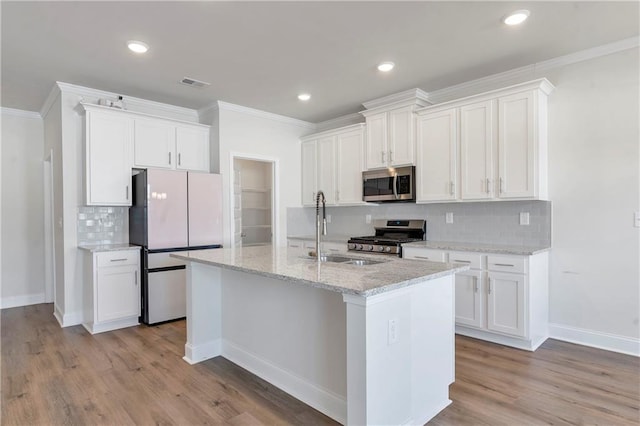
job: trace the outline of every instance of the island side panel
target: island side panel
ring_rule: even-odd
[[[411,286],[369,297],[356,296],[347,294],[343,296],[347,309],[347,424],[423,424],[434,416],[451,402],[448,397],[448,386],[453,381],[454,349],[453,274]]]
[[[221,355],[221,323],[222,319],[221,298],[222,275],[221,268],[188,261],[187,268],[187,341],[185,345],[185,355],[183,359],[189,363],[193,364]]]

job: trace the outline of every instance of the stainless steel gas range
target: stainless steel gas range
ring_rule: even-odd
[[[348,240],[348,251],[354,251],[373,252],[378,253],[395,255],[401,258],[402,254],[402,244],[426,239],[426,220],[398,220],[378,219],[373,222],[375,232],[374,236],[353,237]]]

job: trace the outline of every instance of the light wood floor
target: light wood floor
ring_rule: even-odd
[[[6,425],[32,425],[67,424],[90,425],[160,424],[299,425],[336,424],[332,420],[221,357],[191,367],[182,360],[185,337],[185,322],[176,322],[155,327],[140,326],[92,336],[80,326],[61,329],[52,315],[52,304],[1,310],[1,424]],[[456,381],[450,388],[453,403],[429,423],[436,425],[500,425],[589,424],[610,425],[639,424],[640,362],[637,358],[550,340],[534,353],[518,350],[458,336],[456,340]]]

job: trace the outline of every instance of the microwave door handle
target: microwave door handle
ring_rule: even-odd
[[[393,190],[395,198],[396,199],[398,199],[398,186],[397,188],[398,180],[398,175],[396,172],[394,175]]]

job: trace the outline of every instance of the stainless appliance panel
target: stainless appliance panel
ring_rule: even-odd
[[[415,201],[416,192],[415,189],[415,167],[409,166],[407,167],[393,168],[363,172],[363,200],[371,202],[395,202],[402,201],[406,202]]]

